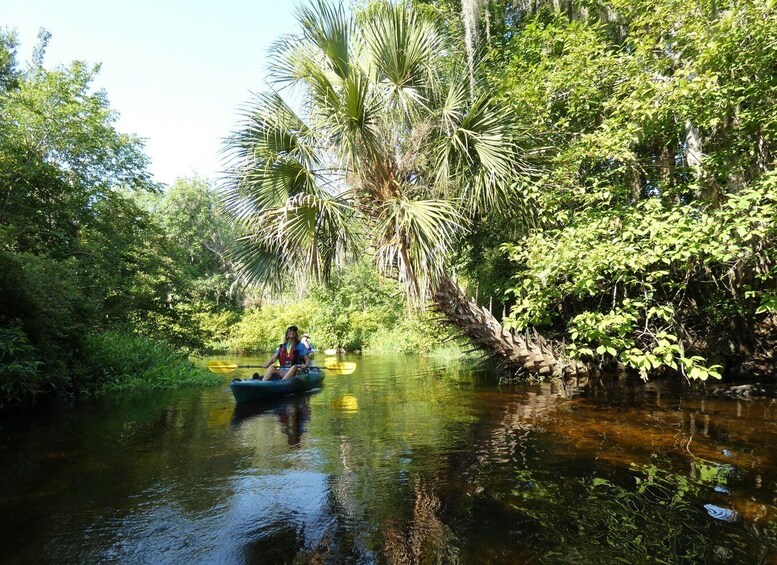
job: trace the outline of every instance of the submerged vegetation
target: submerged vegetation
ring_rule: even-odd
[[[310,332],[317,347],[355,351],[460,354],[462,341],[443,342],[451,333],[465,336],[516,374],[556,375],[602,369],[682,375],[690,379],[775,372],[777,292],[777,149],[777,17],[773,1],[637,0],[539,2],[420,0],[416,2],[368,2],[349,15],[340,5],[315,1],[299,8],[299,25],[270,52],[271,80],[277,90],[254,99],[242,127],[229,138],[229,181],[220,187],[207,179],[185,178],[164,189],[151,181],[141,139],[118,132],[106,94],[92,90],[96,70],[81,61],[49,70],[43,63],[49,35],[42,32],[31,62],[22,67],[16,59],[17,38],[12,31],[0,35],[0,404],[26,402],[43,392],[167,386],[200,378],[174,360],[181,352],[257,352],[274,347],[291,322]],[[291,89],[304,102],[298,114],[284,100]]]

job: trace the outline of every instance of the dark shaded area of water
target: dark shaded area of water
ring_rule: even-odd
[[[90,563],[346,563],[687,562],[773,562],[777,557],[777,449],[776,402],[770,398],[736,398],[689,390],[677,381],[652,383],[603,381],[563,386],[552,384],[497,387],[465,368],[421,359],[363,357],[352,375],[327,377],[325,388],[308,395],[236,407],[226,383],[222,387],[82,401],[75,406],[35,413],[0,424],[0,561],[11,563],[67,562]]]

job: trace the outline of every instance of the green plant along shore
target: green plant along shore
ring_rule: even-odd
[[[774,1],[715,2],[633,1],[566,2],[562,11],[540,4],[536,10],[513,10],[511,21],[491,46],[488,78],[527,135],[527,149],[536,153],[538,173],[527,187],[537,200],[537,223],[520,238],[496,242],[514,265],[503,284],[513,303],[507,323],[513,328],[541,327],[547,336],[567,339],[567,352],[589,360],[634,368],[645,376],[656,369],[681,372],[692,379],[718,375],[722,368],[774,372],[777,209],[777,174],[775,167],[777,132],[777,20]]]
[[[213,379],[185,359],[188,352],[256,352],[274,347],[291,321],[310,331],[318,348],[415,353],[440,352],[441,338],[458,331],[519,374],[548,375],[602,368],[633,370],[645,378],[660,372],[692,378],[774,373],[777,299],[777,171],[777,20],[774,1],[646,0],[583,1],[421,0],[391,5],[381,1],[362,3],[350,18],[336,5],[314,2],[301,9],[299,25],[271,51],[271,81],[297,89],[309,111],[297,116],[278,95],[260,95],[227,146],[232,163],[223,206],[213,181],[189,177],[164,188],[151,183],[141,140],[118,131],[106,94],[91,88],[96,69],[82,62],[51,69],[43,65],[48,35],[42,32],[29,65],[17,62],[15,33],[0,32],[0,404],[24,403],[43,393],[174,386]],[[445,352],[459,354],[461,341]]]

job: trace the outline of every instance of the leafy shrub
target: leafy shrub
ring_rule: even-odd
[[[10,403],[17,403],[32,397],[40,390],[41,378],[38,369],[42,363],[37,359],[36,350],[29,342],[25,333],[17,323],[8,327],[0,327],[0,407]]]
[[[445,324],[438,321],[433,313],[426,311],[401,318],[394,325],[377,329],[369,338],[365,345],[366,353],[381,354],[395,353],[454,359],[465,356],[463,342],[458,339],[442,342],[452,332]]]
[[[131,390],[145,390],[172,389],[188,386],[214,385],[223,381],[220,377],[193,365],[183,354],[176,351],[164,342],[155,341],[139,336],[114,332],[100,333],[87,337],[85,351],[86,359],[83,365],[80,383],[84,390],[96,392]]]
[[[248,310],[234,329],[232,337],[229,341],[229,350],[238,353],[254,353],[274,350],[284,338],[286,328],[291,325],[299,326],[300,333],[310,331],[311,321],[319,307],[311,300],[304,300],[299,302],[263,305],[259,308]]]
[[[37,357],[42,363],[41,372],[53,381],[66,381],[69,370],[78,355],[81,339],[96,318],[96,304],[81,286],[78,276],[78,263],[74,260],[57,260],[47,257],[24,253],[13,254],[2,252],[0,256],[0,322],[6,325],[17,324],[28,342],[37,352]],[[59,382],[65,387],[67,382]]]
[[[758,183],[730,197],[716,210],[693,204],[666,206],[656,198],[624,210],[616,208],[579,214],[580,222],[561,229],[536,233],[522,245],[505,244],[504,248],[519,267],[512,292],[518,298],[507,323],[520,330],[528,326],[564,322],[572,342],[567,352],[580,357],[608,356],[640,372],[645,379],[650,371],[664,367],[676,370],[693,379],[720,378],[719,368],[698,355],[689,354],[696,347],[714,355],[717,335],[734,339],[732,320],[756,319],[757,313],[766,314],[777,271],[772,249],[777,238],[777,173],[770,172]]]
[[[318,347],[323,348],[333,346],[353,350],[364,348],[372,335],[382,328],[393,327],[406,311],[405,302],[399,294],[395,283],[380,276],[370,264],[362,262],[336,273],[328,285],[312,288],[311,297],[318,305],[317,312],[312,321],[311,332]]]
[[[204,309],[194,314],[194,319],[207,339],[205,347],[205,352],[211,354],[222,354],[229,351],[229,338],[234,326],[239,322],[241,317],[239,313],[233,310],[226,310],[215,312],[209,312]]]

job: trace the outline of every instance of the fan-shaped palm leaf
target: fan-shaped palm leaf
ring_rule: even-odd
[[[451,83],[440,114],[442,136],[437,140],[436,159],[437,182],[459,186],[461,195],[473,214],[484,212],[496,206],[517,205],[520,195],[513,192],[514,180],[519,164],[516,148],[510,139],[509,130],[505,123],[509,123],[509,117],[496,109],[486,95],[479,96],[472,104],[468,104],[462,83]]]
[[[321,53],[325,56],[328,67],[342,79],[346,79],[350,72],[350,38],[353,28],[352,20],[346,14],[342,4],[333,5],[321,0],[317,0],[309,5],[300,7],[297,12],[297,19],[301,27],[303,37],[310,44],[316,46]]]
[[[465,225],[465,220],[460,216],[452,202],[445,200],[414,200],[400,197],[385,201],[381,205],[374,232],[376,239],[376,256],[380,267],[386,274],[396,274],[411,298],[422,299],[426,287],[435,285],[444,272],[445,259],[451,248],[455,235]]]
[[[373,67],[372,71],[376,85],[383,86],[387,105],[398,107],[408,120],[420,109],[428,109],[428,98],[437,83],[435,62],[443,48],[443,38],[434,23],[401,5],[384,4],[375,6],[368,14],[363,25],[363,34],[364,40],[369,49],[370,60]]]

